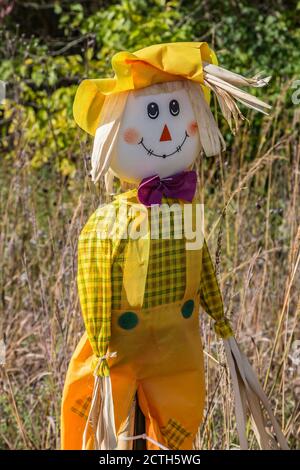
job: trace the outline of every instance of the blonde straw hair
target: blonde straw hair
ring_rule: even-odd
[[[118,133],[123,113],[124,112],[127,100],[128,92],[121,92],[123,93],[113,94],[106,97],[103,105],[99,119],[100,124],[96,131],[91,160],[92,168],[91,172],[92,180],[96,183],[102,175],[108,171],[110,162],[114,151]]]

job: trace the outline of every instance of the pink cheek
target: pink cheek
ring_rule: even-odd
[[[188,124],[187,129],[187,131],[190,137],[191,136],[195,136],[198,130],[198,126],[196,121],[192,121]]]
[[[141,136],[140,134],[136,129],[132,128],[125,129],[123,137],[125,142],[129,144],[139,144],[137,143],[141,140]]]

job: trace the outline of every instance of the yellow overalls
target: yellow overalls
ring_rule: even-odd
[[[187,262],[185,294],[180,301],[147,309],[132,309],[123,296],[121,309],[112,311],[112,333],[110,351],[117,351],[117,356],[109,361],[113,392],[118,399],[114,401],[116,426],[118,430],[127,417],[132,401],[137,390],[140,405],[146,420],[146,433],[151,437],[171,448],[192,449],[192,443],[201,421],[204,403],[204,392],[203,353],[200,337],[199,322],[199,298],[198,292],[200,281],[201,252],[186,251]]]
[[[149,307],[129,305],[123,281],[119,301],[113,302],[110,316],[111,332],[108,351],[117,355],[108,359],[112,388],[116,432],[117,436],[123,429],[130,411],[134,397],[137,391],[140,406],[146,420],[146,434],[170,449],[192,449],[192,444],[202,419],[205,395],[203,356],[199,325],[199,302],[216,320],[216,330],[221,336],[226,337],[233,333],[224,317],[221,297],[206,243],[199,250],[185,250],[181,260],[184,277],[183,288],[175,292],[176,301],[164,303]],[[62,407],[62,449],[81,449],[82,436],[91,400],[93,385],[91,366],[93,359],[93,352],[86,333],[74,353],[68,371],[64,391]],[[155,264],[149,264],[146,289],[147,299],[151,298],[152,290],[161,289],[168,297],[168,290],[172,291],[172,245],[168,245],[170,259],[163,258],[163,263],[170,263],[170,274],[164,287],[158,286],[154,287],[155,281],[149,280],[150,270],[155,268]],[[115,264],[121,265],[123,253],[114,255],[112,271],[117,278]],[[151,240],[149,257],[155,256],[154,244]],[[148,449],[158,449],[155,445],[147,443]],[[155,241],[160,246],[161,251],[166,248]],[[83,310],[87,302],[81,302]],[[92,437],[89,448],[93,448]],[[178,270],[178,262],[173,268]],[[166,268],[161,264],[161,270]]]

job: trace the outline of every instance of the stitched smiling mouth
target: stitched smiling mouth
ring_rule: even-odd
[[[183,140],[181,144],[175,148],[177,149],[172,152],[173,153],[167,154],[156,154],[151,148],[147,148],[144,143],[143,140],[143,136],[140,141],[139,143],[138,141],[138,145],[142,145],[142,147],[146,150],[147,154],[147,155],[162,158],[166,158],[172,156],[181,151],[183,146],[185,142],[189,136],[189,135],[186,130],[185,133],[185,135]]]

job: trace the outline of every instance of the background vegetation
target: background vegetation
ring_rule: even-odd
[[[103,185],[92,186],[88,176],[91,141],[75,124],[72,118],[72,103],[77,84],[85,77],[102,77],[110,74],[110,59],[115,52],[123,49],[133,50],[158,42],[206,40],[214,47],[223,66],[250,76],[260,70],[273,75],[270,87],[257,92],[273,105],[271,116],[264,117],[249,113],[240,133],[233,137],[220,118],[220,125],[228,143],[228,150],[217,158],[203,160],[199,168],[200,184],[204,187],[209,244],[216,257],[227,313],[232,319],[239,340],[257,371],[292,447],[299,447],[300,386],[299,343],[300,284],[299,271],[300,252],[299,171],[300,166],[299,105],[292,103],[293,84],[300,79],[300,3],[296,1],[268,1],[134,0],[102,1],[0,0],[0,79],[7,83],[7,99],[0,107],[1,294],[0,341],[2,336],[6,345],[6,365],[1,368],[0,391],[0,449],[34,449],[59,448],[60,399],[68,361],[83,331],[75,284],[77,239],[84,222],[104,197]],[[230,386],[222,349],[203,314],[202,325],[207,363],[208,400],[205,419],[197,441],[197,447],[211,449],[237,447],[237,443]],[[249,429],[253,449],[258,446]]]

